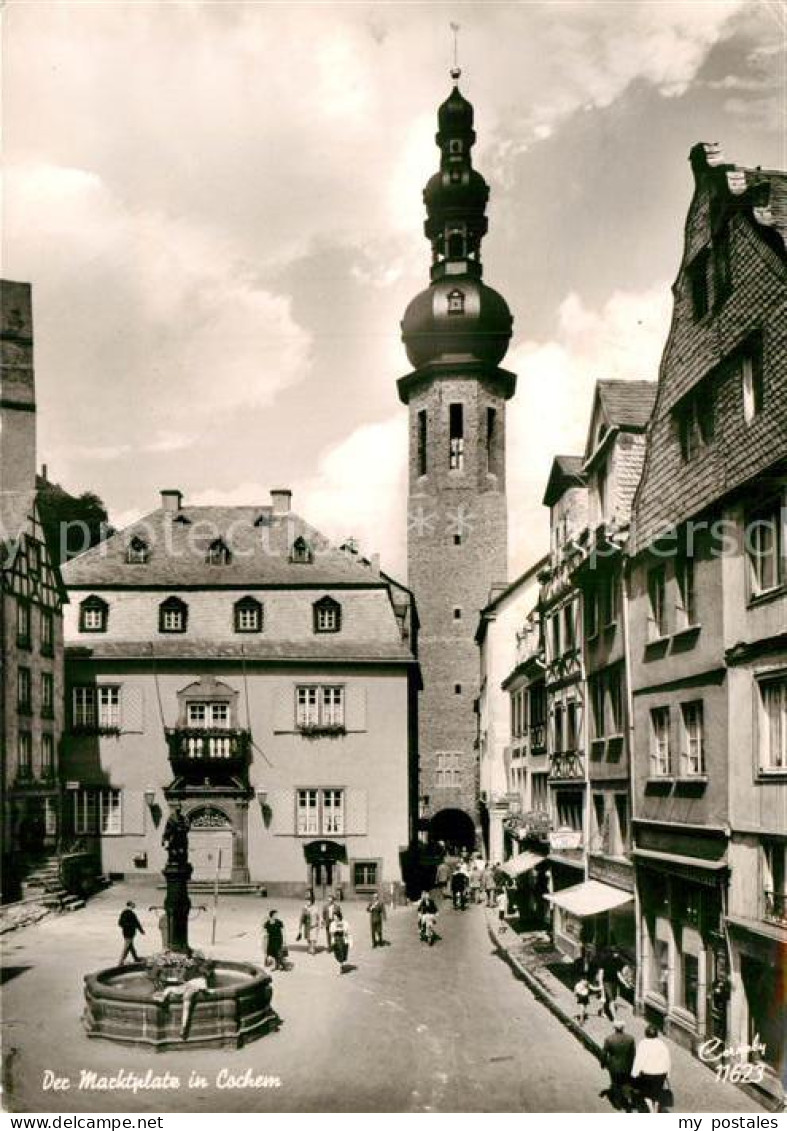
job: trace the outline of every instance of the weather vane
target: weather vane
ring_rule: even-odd
[[[461,69],[458,62],[458,36],[460,29],[460,24],[452,22],[449,24],[453,34],[453,65],[450,72],[452,78],[456,81],[461,75]]]

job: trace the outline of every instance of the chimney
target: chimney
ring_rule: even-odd
[[[288,489],[272,489],[271,494],[272,510],[274,516],[280,516],[288,514],[291,509],[292,492]]]
[[[181,491],[177,489],[163,489],[161,492],[161,505],[163,510],[171,514],[177,513],[181,508],[183,495]]]

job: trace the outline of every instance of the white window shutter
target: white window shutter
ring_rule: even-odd
[[[346,804],[346,835],[367,835],[367,791],[363,790],[352,789],[347,791]]]
[[[295,797],[295,790],[274,790],[269,792],[266,804],[270,812],[270,822],[267,830],[274,835],[294,835],[296,830]]]
[[[295,728],[295,683],[290,682],[278,684],[274,689],[273,712],[273,730],[277,733],[293,732]]]
[[[345,727],[348,732],[360,732],[367,730],[366,711],[366,689],[363,685],[349,684],[346,691],[347,697]]]
[[[125,835],[143,835],[145,831],[145,810],[144,795],[142,791],[123,789],[121,793],[121,832]]]
[[[124,733],[145,733],[145,705],[143,688],[134,686],[122,686],[120,698],[121,722],[121,728]]]

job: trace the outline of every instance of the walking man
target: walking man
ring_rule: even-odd
[[[665,1086],[671,1067],[671,1060],[668,1046],[659,1036],[655,1026],[648,1024],[644,1037],[637,1048],[631,1075],[638,1085],[651,1113],[659,1113],[661,1109],[661,1102]]]
[[[615,1022],[615,1010],[619,987],[619,976],[622,963],[621,962],[619,952],[614,948],[605,952],[602,959],[600,969],[603,994],[603,1011],[610,1021]]]
[[[383,924],[386,917],[386,912],[384,902],[379,898],[379,893],[375,892],[372,900],[368,906],[367,911],[370,916],[370,923],[372,943],[373,948],[385,945],[383,935]]]
[[[135,906],[134,902],[129,900],[119,917],[118,922],[122,932],[124,944],[118,965],[124,965],[126,957],[130,954],[136,963],[140,961],[134,945],[134,938],[137,933],[145,933],[134,911]]]
[[[299,929],[296,942],[304,937],[307,943],[308,953],[312,955],[316,954],[317,942],[320,920],[320,912],[315,902],[314,895],[310,894],[300,916]]]
[[[608,1036],[603,1044],[602,1066],[608,1070],[610,1078],[610,1086],[606,1093],[615,1109],[629,1111],[631,1107],[629,1089],[636,1050],[634,1037],[625,1031],[623,1020],[615,1020],[613,1033]]]
[[[326,938],[326,946],[330,951],[332,943],[331,926],[338,909],[338,904],[334,894],[331,894],[328,899],[323,905],[322,910],[322,923],[325,930]]]

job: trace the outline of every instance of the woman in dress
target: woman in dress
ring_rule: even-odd
[[[344,972],[351,944],[349,925],[345,919],[341,908],[337,906],[330,926],[331,934],[331,949],[338,964],[338,971],[340,975]]]

